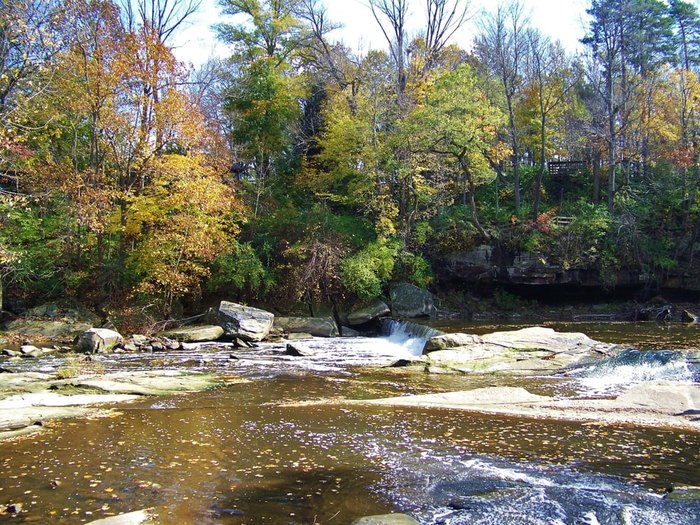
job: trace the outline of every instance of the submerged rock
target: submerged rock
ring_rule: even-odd
[[[224,330],[227,336],[239,338],[246,341],[259,342],[266,338],[273,326],[274,318],[274,314],[263,310],[234,303],[225,301],[221,301],[219,308],[219,321],[220,325]]]
[[[82,334],[79,338],[76,345],[76,351],[89,354],[100,353],[106,353],[112,351],[115,347],[123,342],[122,336],[117,332],[113,330],[102,328],[91,328]]]

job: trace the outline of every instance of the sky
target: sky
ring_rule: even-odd
[[[559,40],[572,53],[582,48],[579,41],[585,35],[586,17],[585,11],[590,0],[522,0],[533,25],[554,40]],[[221,14],[218,0],[203,0],[199,12],[191,18],[187,27],[176,36],[174,51],[179,60],[198,66],[213,57],[224,57],[229,55],[227,47],[217,40],[211,25],[220,22],[232,23],[232,17]],[[341,23],[344,27],[329,34],[332,40],[341,41],[349,47],[365,52],[370,49],[386,49],[386,42],[368,6],[367,0],[325,0],[330,20]],[[473,15],[469,23],[459,30],[453,40],[463,48],[469,49],[478,24],[479,15],[484,11],[494,11],[500,0],[472,0],[470,11]],[[409,33],[414,34],[420,30],[424,6],[423,0],[410,0],[409,17]]]

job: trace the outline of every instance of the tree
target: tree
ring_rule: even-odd
[[[700,17],[697,6],[691,3],[680,0],[670,0],[670,15],[673,20],[676,29],[675,38],[676,44],[679,54],[678,58],[680,66],[684,69],[688,71],[697,67],[700,62]]]
[[[406,87],[407,78],[406,67],[406,55],[408,40],[406,28],[408,9],[408,0],[370,0],[369,4],[373,15],[389,45],[390,55],[396,67],[396,92],[399,108],[402,112],[405,102],[404,98]]]
[[[529,21],[525,14],[524,7],[520,0],[510,0],[508,4],[499,4],[496,11],[485,18],[481,30],[475,41],[476,53],[480,60],[499,81],[505,100],[508,119],[508,132],[512,154],[513,184],[516,214],[518,213],[521,205],[520,162],[520,143],[516,120],[516,104],[523,85],[522,72],[528,47],[527,32]]]
[[[289,162],[293,156],[294,127],[300,116],[299,101],[304,93],[299,79],[292,74],[298,51],[308,39],[308,34],[295,14],[298,0],[263,1],[253,0],[227,0],[222,3],[226,13],[234,15],[246,15],[250,24],[233,26],[224,24],[218,26],[220,38],[234,45],[233,60],[236,64],[226,98],[226,110],[232,122],[233,138],[244,164],[252,167],[252,173],[248,181],[252,184],[254,217],[258,215],[262,197],[285,162]]]
[[[546,169],[547,149],[547,137],[550,117],[566,101],[566,97],[579,80],[578,76],[573,74],[566,60],[565,54],[560,44],[553,44],[550,40],[535,29],[529,29],[528,34],[529,51],[527,55],[527,75],[535,95],[539,142],[539,168],[536,174],[533,191],[532,216],[534,221],[538,218],[542,180]]]
[[[152,182],[144,192],[133,200],[125,227],[127,235],[140,241],[128,257],[127,264],[139,278],[137,292],[157,301],[164,315],[169,315],[174,301],[186,296],[198,297],[204,279],[210,275],[209,265],[225,252],[239,229],[235,222],[238,205],[231,188],[221,182],[219,174],[206,166],[200,157],[169,154],[154,158],[148,166],[153,175]]]
[[[651,75],[670,55],[670,20],[664,5],[657,0],[593,0],[588,13],[592,18],[589,33],[584,40],[591,50],[591,63],[588,69],[590,83],[595,87],[604,103],[607,122],[606,126],[608,181],[608,209],[613,213],[615,193],[617,189],[616,169],[620,141],[624,152],[627,145],[627,131],[632,123],[630,119],[635,111],[642,117],[650,113],[649,102],[652,98],[648,90],[654,86]],[[642,161],[646,155],[644,143],[646,139],[642,137],[640,149]],[[646,80],[646,88],[641,84]]]
[[[409,144],[413,152],[428,155],[426,160],[450,165],[454,175],[454,184],[470,207],[472,222],[477,231],[487,240],[490,236],[479,222],[475,193],[476,187],[493,179],[495,175],[490,165],[502,158],[506,150],[497,140],[497,131],[504,121],[502,112],[490,104],[486,95],[478,87],[476,76],[467,65],[461,65],[456,70],[440,72],[435,80],[434,87],[426,96],[425,101],[410,113],[403,125],[402,136]]]

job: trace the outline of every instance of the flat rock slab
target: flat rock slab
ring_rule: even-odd
[[[191,392],[203,390],[213,387],[218,383],[213,375],[171,370],[161,370],[159,371],[124,372],[111,373],[96,377],[74,378],[63,383],[80,387],[81,386],[99,389],[109,393],[116,393],[120,394],[131,393],[139,395],[163,395],[180,392]]]
[[[418,521],[411,517],[405,514],[388,514],[384,515],[366,516],[353,521],[350,525],[420,525]]]
[[[387,398],[369,401],[372,404],[398,406],[431,407],[460,408],[474,405],[485,406],[489,405],[500,406],[506,404],[533,403],[551,400],[553,398],[533,394],[520,387],[489,387],[472,390],[410,396],[404,396],[393,398]]]
[[[0,388],[13,388],[16,392],[0,399],[0,439],[6,439],[14,436],[17,432],[34,426],[36,421],[73,417],[80,417],[90,414],[94,410],[94,405],[108,403],[117,403],[135,400],[144,395],[163,395],[204,390],[216,385],[219,381],[212,375],[173,370],[160,370],[156,371],[121,372],[96,376],[88,376],[78,377],[67,380],[57,380],[46,374],[0,374],[0,378],[7,379]],[[93,392],[68,395],[61,392],[73,389],[88,389]],[[16,393],[17,389],[24,390],[20,393]]]
[[[615,399],[564,399],[535,395],[520,387],[493,387],[464,391],[368,400],[351,400],[348,404],[368,404],[373,405],[456,409],[482,413],[512,415],[536,418],[632,425],[656,428],[674,428],[700,431],[700,422],[697,415],[700,404],[700,384],[682,384],[660,381],[640,384],[632,387]]]
[[[19,392],[29,392],[43,389],[47,387],[49,381],[54,377],[48,374],[32,372],[25,372],[21,373],[0,373],[0,399],[4,396]]]
[[[217,325],[202,325],[200,326],[184,327],[164,332],[162,335],[175,340],[188,343],[198,342],[215,341],[224,335],[224,329]]]
[[[3,433],[20,429],[32,426],[37,422],[52,419],[58,419],[80,417],[88,414],[90,410],[84,407],[67,406],[49,407],[41,407],[29,406],[22,408],[0,408],[0,439],[4,438]]]
[[[605,354],[616,347],[616,345],[598,342],[581,333],[573,332],[557,332],[551,328],[537,327],[531,327],[513,331],[495,332],[481,336],[484,342],[519,350],[547,350],[553,352],[573,352],[588,351],[593,349]]]
[[[154,524],[158,523],[157,515],[154,513],[153,509],[146,509],[101,519],[89,522],[87,525],[137,525]]]
[[[5,327],[6,331],[25,335],[42,337],[51,340],[59,340],[66,341],[71,340],[77,335],[93,327],[93,325],[85,322],[73,321],[63,321],[55,320],[51,321],[32,319],[19,319],[9,322]]]
[[[133,400],[139,397],[135,395],[117,394],[87,394],[65,395],[53,392],[45,391],[11,396],[0,401],[0,409],[14,409],[18,410],[29,407],[57,407],[82,406],[103,403],[114,403]]]

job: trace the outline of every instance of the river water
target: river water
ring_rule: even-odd
[[[396,329],[391,337],[303,341],[302,345],[315,352],[313,357],[283,356],[284,345],[262,345],[260,349],[242,352],[220,344],[172,353],[109,356],[101,364],[108,370],[185,367],[227,375],[227,385],[201,393],[141,400],[118,406],[119,416],[57,422],[40,435],[0,444],[0,503],[21,502],[23,511],[19,516],[0,516],[0,523],[82,523],[119,513],[154,507],[164,524],[346,524],[363,515],[406,512],[425,524],[651,524],[700,524],[700,475],[700,433],[481,415],[443,409],[416,409],[347,405],[337,401],[469,389],[486,386],[523,386],[534,393],[588,397],[612,395],[629,383],[662,378],[679,382],[698,381],[698,371],[686,362],[684,350],[698,347],[698,330],[682,327],[666,330],[654,325],[636,325],[628,333],[627,326],[573,326],[600,340],[636,346],[621,358],[563,377],[513,378],[415,374],[402,369],[376,367],[419,352],[423,340]],[[34,369],[50,371],[62,366],[62,358],[53,357],[31,365]],[[451,326],[437,327],[446,330],[492,331],[494,327]]]

